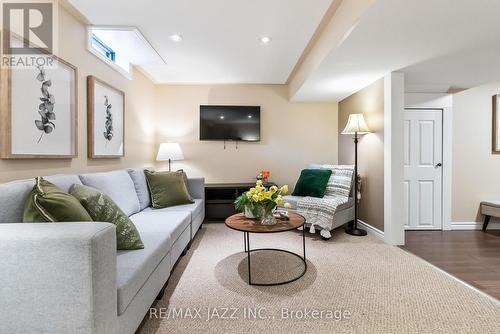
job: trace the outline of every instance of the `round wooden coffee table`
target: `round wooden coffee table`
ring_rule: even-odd
[[[230,228],[244,233],[244,249],[247,254],[248,270],[248,285],[267,286],[275,286],[290,283],[299,279],[307,272],[307,266],[305,246],[305,218],[302,216],[296,213],[289,212],[289,220],[278,219],[278,223],[274,225],[261,225],[259,220],[246,218],[243,213],[236,214],[229,217],[225,220],[226,226]],[[304,269],[300,275],[292,279],[283,282],[267,283],[253,283],[251,277],[251,252],[255,252],[257,251],[275,251],[284,252],[298,257],[304,263]],[[303,226],[302,233],[303,256],[287,250],[271,248],[250,249],[250,233],[275,233],[284,232],[296,229]]]

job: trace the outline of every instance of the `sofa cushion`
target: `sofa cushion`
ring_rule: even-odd
[[[296,184],[295,188],[292,195],[297,196],[309,196],[321,198],[324,196],[327,184],[333,171],[325,169],[305,169],[301,171],[299,179]]]
[[[309,169],[324,169],[331,170],[332,173],[327,185],[326,184],[325,196],[343,196],[345,197],[353,195],[354,177],[354,165],[346,165],[310,164],[306,167]]]
[[[83,174],[79,176],[83,184],[97,189],[109,196],[120,208],[123,212],[129,216],[140,211],[140,206],[138,197],[135,188],[134,183],[126,170],[119,170],[108,172]]]
[[[122,314],[130,303],[136,294],[162,260],[169,252],[174,242],[189,225],[190,221],[190,215],[186,212],[140,212],[130,217],[140,234],[144,245],[144,249],[129,251],[117,251],[117,269],[118,315]]]
[[[135,189],[139,200],[140,206],[140,210],[144,210],[146,208],[151,206],[151,199],[144,171],[145,170],[153,171],[153,168],[148,167],[146,168],[142,168],[126,169],[134,183]]]
[[[0,184],[0,223],[21,223],[23,219],[23,214],[25,202],[30,192],[35,184],[35,178],[31,179],[23,180]],[[53,183],[64,191],[68,191],[72,184],[81,184],[81,182],[77,175],[56,175],[45,177],[45,179]]]
[[[184,212],[189,212],[191,215],[191,220],[193,220],[200,214],[201,214],[204,207],[203,200],[201,199],[193,199],[194,203],[174,206],[161,209],[147,208],[142,212],[175,212],[179,211]]]
[[[298,201],[304,197],[299,196],[287,195],[283,197],[284,201],[285,202],[289,203],[291,205],[290,209],[296,209],[298,205]],[[280,208],[283,206],[279,206]]]
[[[58,187],[63,191],[65,192],[69,192],[69,190],[73,184],[82,184],[80,179],[79,179],[78,175],[66,175],[62,174],[60,175],[56,175],[44,177],[44,179],[54,184]]]
[[[46,180],[41,177],[37,177],[35,185],[29,194],[25,202],[25,206],[23,214],[23,222],[85,222],[93,220],[86,210],[76,198],[61,189],[52,183]]]
[[[95,222],[96,221],[113,223],[116,227],[116,234],[117,250],[131,250],[144,248],[140,235],[135,226],[127,215],[114,203],[110,197],[96,189],[85,185],[73,185],[70,189],[70,194],[78,200]]]
[[[157,225],[161,230],[160,234],[167,230],[174,243],[191,221],[191,216],[190,212],[178,211],[170,211],[168,212],[164,211],[160,212],[157,210],[146,210],[133,215],[130,218],[135,225],[142,237],[142,229],[148,230],[155,229]]]
[[[327,188],[326,186],[325,196],[336,196],[349,197],[353,186],[354,180],[354,165],[336,165],[332,167],[332,176],[328,183]]]
[[[181,170],[174,172],[151,172],[146,170],[145,174],[151,196],[152,206],[155,208],[163,208],[178,205],[193,203],[192,199],[187,187],[187,175]]]

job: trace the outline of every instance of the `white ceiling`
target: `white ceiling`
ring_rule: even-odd
[[[136,26],[165,60],[168,64],[139,64],[153,79],[160,83],[259,83],[280,84],[285,83],[329,6],[333,0],[305,0],[165,0],[130,0],[126,1],[108,0],[68,0],[78,10],[94,25],[109,25]],[[267,45],[261,44],[259,38],[266,35],[272,37],[272,42]],[[169,37],[173,34],[183,35],[183,42],[175,43]]]
[[[338,101],[365,87],[390,72],[399,70],[406,73],[406,90],[416,92],[445,92],[450,86],[471,87],[494,80],[500,80],[500,18],[500,0],[378,0],[362,17],[360,21],[341,45],[332,51],[313,74],[309,78],[292,99],[302,101]]]
[[[439,57],[410,66],[401,70],[405,73],[406,86],[405,89],[408,92],[446,92],[450,87],[461,88],[472,88],[487,83],[500,80],[500,44],[497,39],[494,43],[490,42],[482,43]]]
[[[119,66],[129,73],[130,71],[130,64],[165,64],[159,56],[152,48],[137,29],[133,28],[121,28],[121,30],[113,29],[101,29],[95,26],[91,28],[92,33],[116,53],[115,64]]]

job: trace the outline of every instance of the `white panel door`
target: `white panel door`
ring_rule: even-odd
[[[413,110],[407,109],[404,116],[404,176],[405,230],[442,229],[442,110]]]

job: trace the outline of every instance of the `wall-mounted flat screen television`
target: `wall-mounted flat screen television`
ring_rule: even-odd
[[[200,140],[223,140],[246,141],[260,141],[260,106],[231,106],[209,105],[200,105]]]

